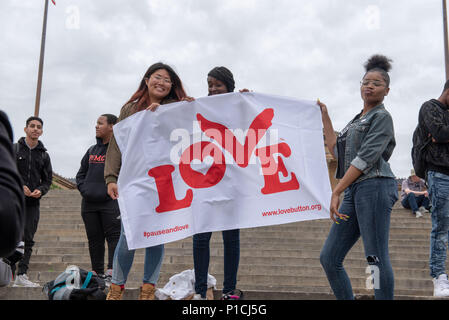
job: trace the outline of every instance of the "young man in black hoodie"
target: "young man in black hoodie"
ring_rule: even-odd
[[[120,222],[120,213],[117,200],[112,200],[107,193],[107,188],[104,179],[104,169],[106,153],[113,131],[113,126],[117,121],[117,117],[110,114],[103,114],[98,118],[96,126],[96,135],[97,143],[89,148],[81,161],[81,166],[76,176],[77,187],[82,196],[82,216],[85,226],[88,239],[92,270],[99,275],[104,277],[108,284],[112,275],[113,255],[120,236],[121,225]],[[104,273],[105,238],[108,244],[108,269],[106,275]]]
[[[39,139],[43,132],[43,121],[38,117],[29,117],[26,122],[26,126],[24,129],[26,136],[19,139],[18,143],[14,145],[14,149],[16,156],[17,167],[22,179],[25,198],[25,222],[23,238],[24,238],[24,257],[19,261],[17,275],[13,286],[37,287],[39,285],[28,280],[27,272],[34,242],[34,236],[37,229],[40,215],[40,199],[49,191],[52,181],[52,168],[50,158],[45,147]],[[16,266],[12,266],[13,274]]]

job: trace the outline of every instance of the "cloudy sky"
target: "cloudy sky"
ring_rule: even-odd
[[[206,74],[215,66],[223,65],[231,69],[236,80],[236,88],[248,88],[258,92],[307,99],[319,99],[327,104],[335,130],[341,130],[362,107],[358,84],[364,73],[363,64],[371,54],[382,53],[393,59],[391,90],[384,103],[394,118],[397,146],[390,161],[394,172],[399,177],[408,176],[411,166],[410,154],[412,133],[417,122],[418,109],[425,100],[439,97],[445,79],[444,62],[442,5],[440,0],[308,0],[101,0],[56,0],[56,6],[49,4],[46,50],[40,115],[44,120],[44,133],[41,139],[49,150],[55,172],[67,177],[75,177],[80,160],[87,148],[95,142],[95,121],[101,113],[119,113],[121,107],[135,91],[148,66],[159,61],[172,65],[180,76],[189,95],[194,97],[207,96]],[[24,122],[34,111],[44,0],[1,0],[0,5],[0,109],[6,111],[14,128],[15,141],[23,135]]]

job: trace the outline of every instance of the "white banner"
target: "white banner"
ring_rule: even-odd
[[[200,98],[193,102],[181,102],[160,106],[156,112],[142,111],[114,125],[114,135],[122,154],[122,165],[118,180],[119,202],[122,220],[130,249],[142,248],[179,240],[197,233],[281,224],[307,220],[329,218],[329,209],[331,190],[326,162],[320,109],[315,102],[255,93],[229,93]]]

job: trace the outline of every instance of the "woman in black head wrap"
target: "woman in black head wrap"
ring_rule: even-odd
[[[236,288],[237,276],[240,254],[239,229],[222,231],[224,250],[224,268],[223,295],[222,299],[237,300],[242,298],[242,292]],[[206,299],[208,270],[210,257],[210,249],[209,245],[212,232],[207,232],[193,235],[193,252],[195,276],[195,292],[194,299]],[[208,74],[207,80],[208,84],[208,96],[232,92],[235,90],[235,83],[232,72],[225,67],[214,67]],[[248,92],[247,88],[239,91],[242,92]]]
[[[223,66],[221,67],[216,67],[211,70],[208,74],[207,83],[208,81],[208,92],[209,90],[208,96],[217,94],[233,92],[235,88],[235,82],[232,74],[230,70]]]

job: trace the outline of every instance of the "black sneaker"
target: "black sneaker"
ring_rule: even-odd
[[[92,273],[96,275],[101,279],[103,280],[106,287],[110,287],[110,286],[112,282],[112,276],[108,274],[97,274],[94,270]]]
[[[242,291],[238,289],[234,289],[233,291],[227,293],[222,296],[221,300],[243,300],[244,295]]]

